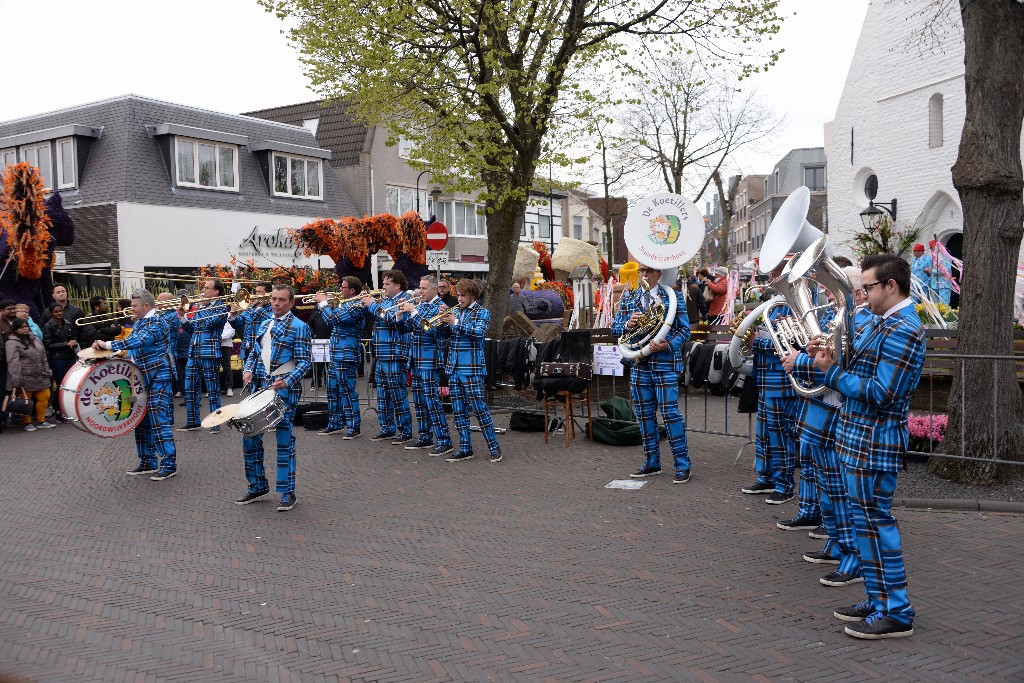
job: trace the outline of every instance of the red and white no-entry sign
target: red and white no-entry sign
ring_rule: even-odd
[[[426,236],[426,244],[428,249],[435,250],[442,250],[447,244],[449,236],[446,226],[439,221],[435,221],[427,227]]]

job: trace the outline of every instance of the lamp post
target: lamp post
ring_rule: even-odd
[[[416,212],[419,216],[420,212],[420,203],[419,186],[421,177],[425,174],[430,172],[428,170],[424,170],[419,173],[416,178],[415,186],[416,198]],[[433,195],[433,191],[431,194]]]
[[[554,242],[553,211],[553,190],[552,167],[552,162],[549,158],[549,190],[548,194],[549,202],[549,228],[550,254],[554,253],[555,246]]]
[[[865,229],[870,230],[876,228],[887,213],[891,220],[895,221],[897,214],[897,199],[893,199],[887,203],[874,201],[878,190],[878,183],[877,176],[872,175],[866,180],[864,190],[865,194],[869,200],[869,206],[859,214]]]

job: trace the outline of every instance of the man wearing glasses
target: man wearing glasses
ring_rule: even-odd
[[[329,305],[326,293],[318,292],[316,298],[320,316],[331,327],[330,346],[330,360],[326,380],[329,422],[318,434],[329,435],[345,432],[343,439],[351,440],[359,437],[361,427],[358,392],[356,388],[358,368],[361,361],[359,339],[366,321],[359,301],[350,301],[339,306]],[[339,285],[340,299],[352,299],[362,292],[362,283],[356,276],[344,276]]]
[[[187,423],[177,431],[194,431],[200,429],[201,390],[200,383],[204,384],[208,399],[210,413],[221,407],[220,394],[220,372],[222,360],[221,335],[230,312],[224,302],[219,300],[200,304],[197,310],[187,314],[183,309],[179,309],[182,331],[191,335],[185,380]],[[202,289],[203,300],[215,299],[224,295],[225,285],[218,277],[205,280]],[[220,427],[212,427],[210,433],[220,433]]]
[[[835,364],[827,347],[814,340],[807,351],[813,354],[817,380],[843,395],[836,449],[845,468],[867,596],[860,604],[835,609],[834,616],[849,623],[844,632],[862,640],[912,636],[915,613],[909,601],[900,535],[891,507],[898,471],[904,461],[908,439],[908,416],[910,399],[919,382],[926,348],[923,330],[910,295],[911,269],[903,259],[887,253],[866,257],[863,263],[863,284],[869,308],[877,317],[859,333],[846,369]]]
[[[681,293],[669,288],[659,287],[662,271],[644,266],[637,270],[650,287],[650,294],[644,294],[638,290],[636,295],[624,297],[612,325],[612,334],[617,337],[635,327],[644,310],[648,308],[653,297],[658,296],[667,309],[669,295],[677,298],[677,312],[669,333],[663,341],[650,342],[651,355],[632,362],[632,372],[630,382],[631,396],[639,424],[645,456],[645,464],[630,475],[634,478],[644,478],[661,474],[659,438],[656,414],[660,409],[667,430],[674,461],[674,483],[686,483],[690,479],[691,467],[686,439],[685,422],[678,408],[678,381],[684,367],[681,348],[691,335],[684,301]]]

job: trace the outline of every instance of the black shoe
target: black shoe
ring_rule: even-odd
[[[782,504],[791,500],[795,497],[792,493],[786,494],[776,492],[769,495],[765,500],[766,503],[776,505]]]
[[[422,449],[433,448],[433,442],[428,438],[424,437],[420,437],[404,447],[408,450],[413,450]]]
[[[784,530],[801,530],[805,529],[810,530],[817,528],[821,522],[820,518],[810,518],[797,515],[788,520],[777,522],[777,527]]]
[[[187,425],[177,428],[177,431],[182,432],[197,431],[202,429],[201,425]]]
[[[156,467],[148,466],[143,466],[141,465],[136,468],[132,470],[124,472],[127,476],[135,476],[148,474],[152,474],[158,471]]]
[[[844,572],[834,571],[819,579],[820,583],[826,586],[837,587],[850,585],[856,583],[864,583],[863,576],[854,576]]]
[[[286,493],[281,495],[281,498],[276,511],[287,511],[293,509],[297,502],[296,494],[290,493]]]
[[[392,445],[403,445],[411,443],[413,439],[411,434],[407,435],[398,435],[391,441]]]
[[[221,433],[221,430],[220,426],[213,426],[209,431],[210,434],[217,434]]]
[[[753,485],[741,488],[741,492],[745,494],[759,494],[773,492],[775,486],[771,483],[766,483],[756,482]]]
[[[834,610],[834,615],[837,619],[854,622],[863,621],[874,612],[874,608],[869,600],[865,600],[857,604],[846,607],[839,607]]]
[[[891,617],[884,616],[876,612],[862,622],[851,624],[845,627],[845,633],[853,637],[863,639],[879,639],[907,637],[913,635],[913,624],[905,624]]]
[[[632,478],[645,478],[651,476],[659,475],[663,472],[661,468],[656,468],[644,466],[638,469],[629,476]]]
[[[268,491],[258,492],[248,492],[240,498],[233,502],[237,505],[246,505],[252,503],[269,495],[269,489]]]
[[[496,463],[501,462],[503,458],[500,448],[494,453],[490,455],[490,463]]]
[[[803,559],[808,562],[816,564],[832,564],[836,565],[840,564],[840,560],[823,551],[813,551],[803,554]]]
[[[446,462],[459,462],[468,460],[473,458],[474,454],[470,451],[471,452],[459,452],[446,458]]]
[[[54,418],[55,422],[59,424],[64,424],[68,422],[67,418],[66,418],[62,415],[56,415]]]
[[[437,457],[440,456],[444,456],[450,454],[455,448],[451,445],[447,446],[436,446],[430,451],[429,455]]]
[[[393,439],[395,437],[395,433],[380,432],[369,439],[375,441],[381,441]]]
[[[690,479],[690,472],[683,473],[676,473],[673,480],[673,484],[682,484],[687,483]]]
[[[355,430],[349,429],[343,437],[343,440],[353,440],[361,437],[360,430],[356,429]]]
[[[345,429],[341,427],[337,428],[325,428],[317,432],[319,436],[320,435],[330,435],[340,433],[345,431]]]
[[[154,475],[151,478],[152,481],[162,481],[170,478],[176,476],[176,469],[171,471],[159,471]]]
[[[814,529],[808,532],[808,536],[811,538],[828,540],[829,536],[826,529],[822,524]]]

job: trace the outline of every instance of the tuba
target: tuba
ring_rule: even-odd
[[[662,276],[658,284],[651,288],[642,277],[634,294],[638,303],[646,305],[641,308],[641,317],[634,328],[625,331],[618,341],[619,350],[624,359],[640,362],[652,353],[651,343],[663,341],[667,336],[677,316],[678,300],[672,287],[676,279],[677,269],[695,256],[703,243],[705,233],[703,217],[695,205],[680,195],[665,193],[647,197],[631,210],[624,226],[624,235],[627,248],[636,261],[648,267],[662,271]],[[662,303],[660,293],[667,292],[668,305]]]

